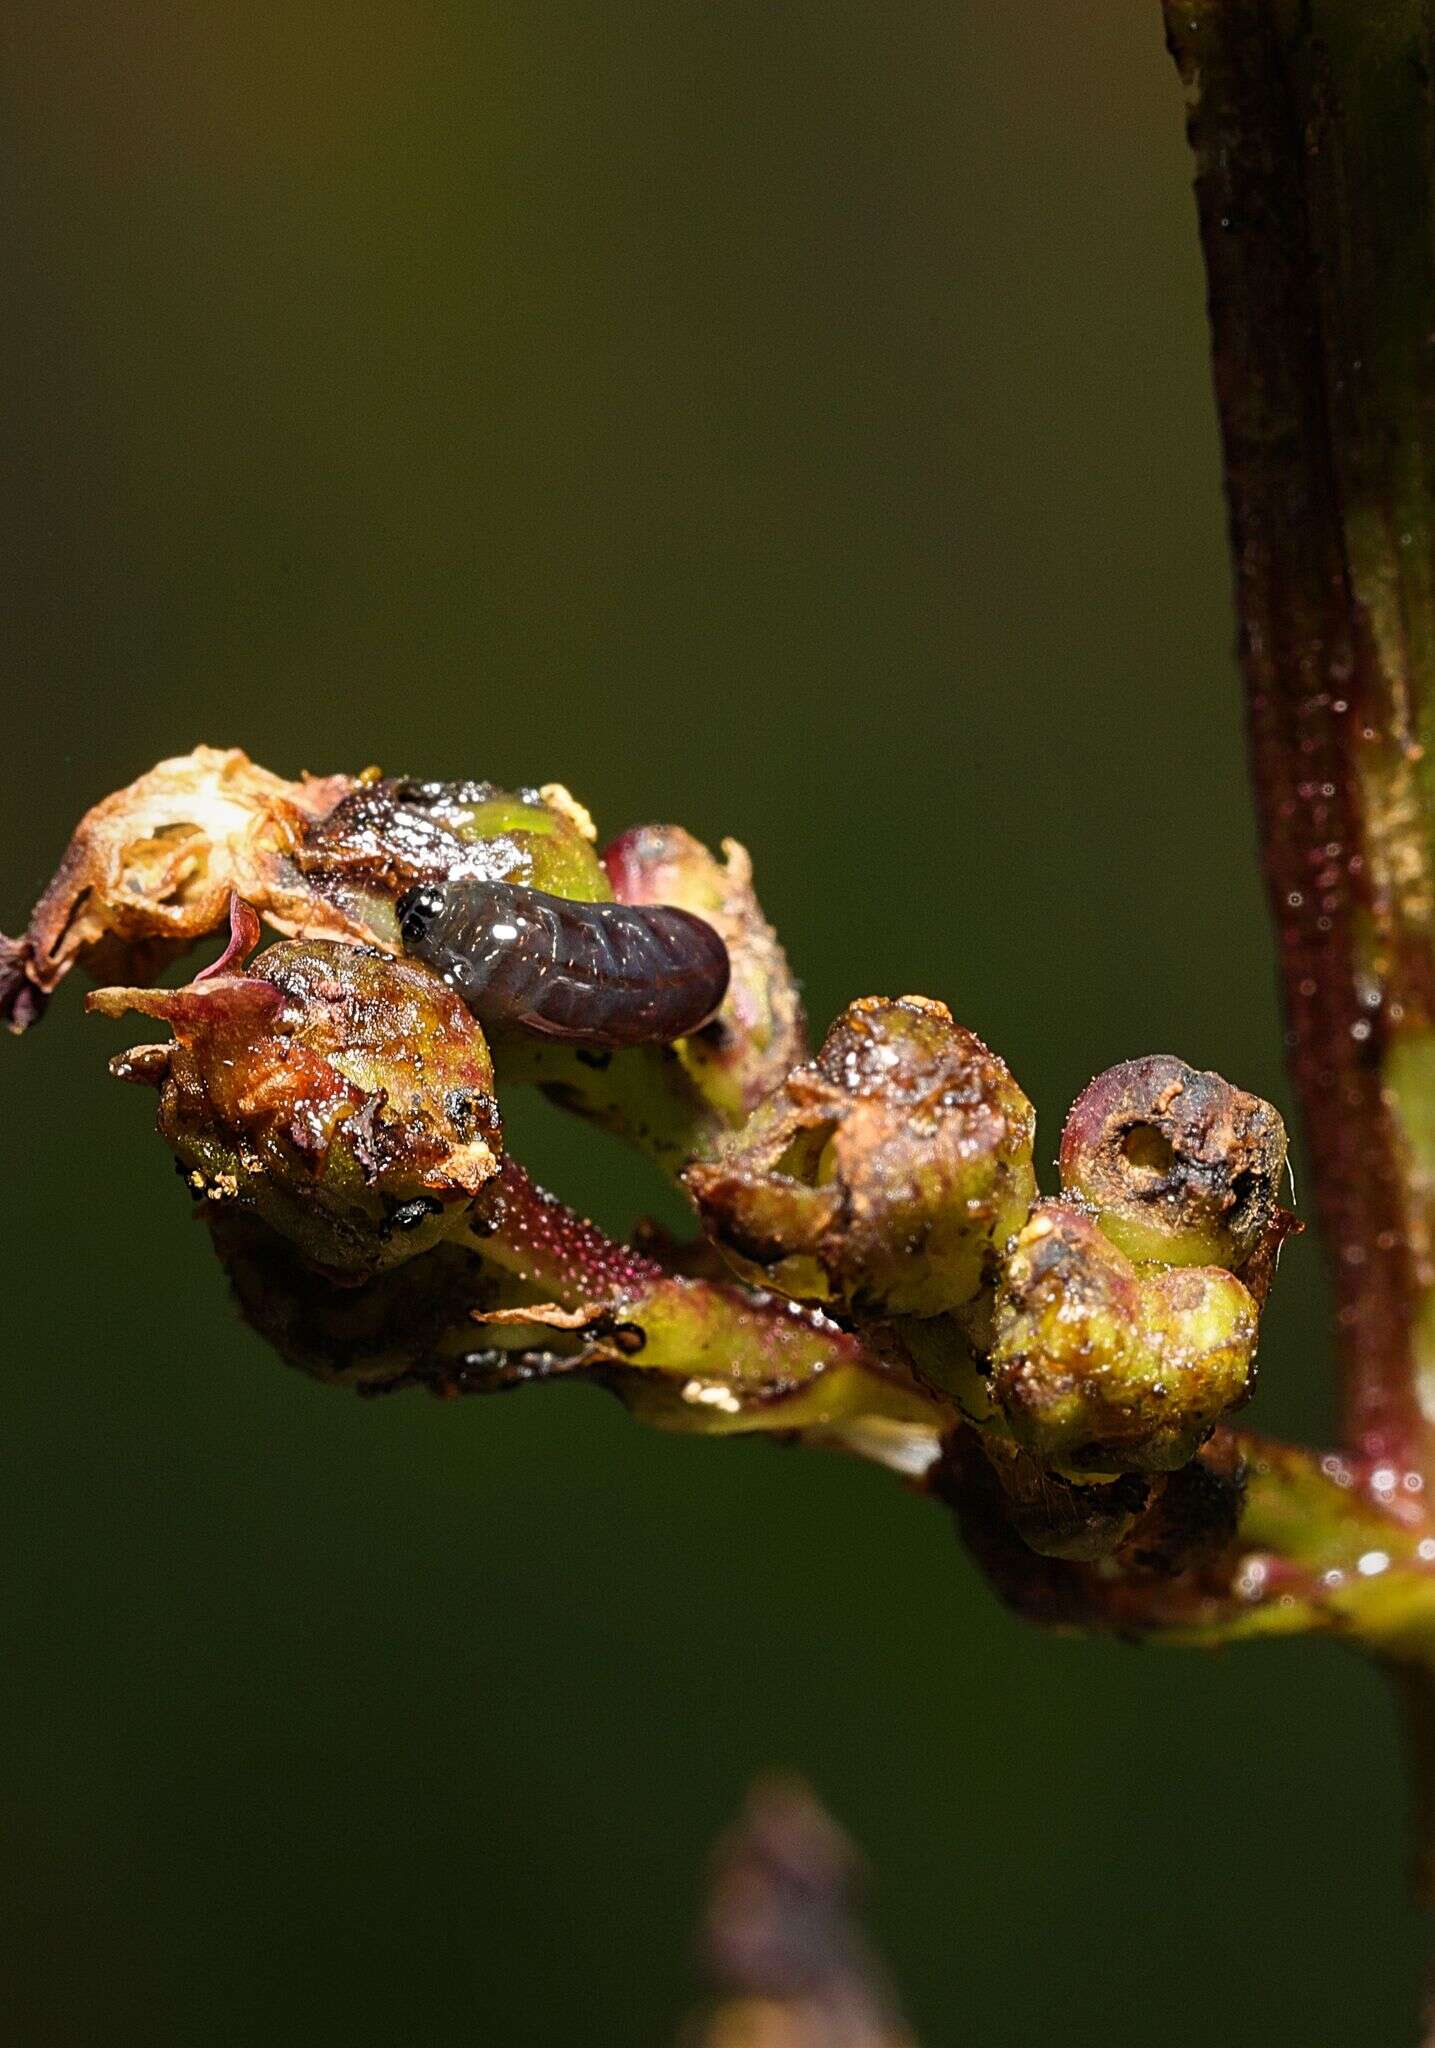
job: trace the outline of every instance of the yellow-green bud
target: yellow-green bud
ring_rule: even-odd
[[[1257,1305],[1239,1280],[1219,1267],[1137,1267],[1110,1241],[1093,1217],[1063,1202],[1043,1202],[1011,1247],[998,1292],[991,1364],[991,1393],[1018,1442],[1047,1465],[1076,1474],[1171,1471],[1189,1461],[1216,1420],[1246,1398],[1251,1386],[1258,1327]]]
[[[514,793],[484,783],[385,778],[363,782],[307,829],[294,854],[294,866],[318,898],[387,946],[399,945],[394,899],[417,883],[473,879],[519,884],[573,900],[604,901],[612,892],[593,845],[594,829],[588,814],[561,784]]]

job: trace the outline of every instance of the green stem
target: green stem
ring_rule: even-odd
[[[955,1412],[825,1314],[780,1297],[731,1284],[668,1274],[655,1261],[621,1246],[536,1185],[516,1162],[506,1160],[492,1194],[479,1205],[471,1245],[481,1259],[534,1299],[479,1316],[511,1352],[503,1368],[517,1378],[533,1376],[540,1359],[548,1371],[587,1372],[609,1384],[639,1417],[657,1426],[713,1436],[760,1431],[800,1432],[901,1470],[924,1471]]]

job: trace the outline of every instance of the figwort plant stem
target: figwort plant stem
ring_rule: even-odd
[[[1314,1194],[1335,1284],[1345,1448],[1359,1460],[1387,1463],[1412,1490],[1435,1484],[1435,761],[1430,751],[1435,698],[1435,11],[1419,0],[1166,0],[1166,35],[1186,90],[1209,305],[1260,836],[1280,952],[1292,1073],[1301,1100]],[[1399,1671],[1415,1767],[1421,1897],[1435,1907],[1435,1638],[1410,1640]]]

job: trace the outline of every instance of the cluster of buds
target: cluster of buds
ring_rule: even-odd
[[[1060,1195],[1040,1200],[1033,1167],[1034,1112],[1003,1063],[935,1001],[910,997],[854,1003],[836,1022],[816,1058],[794,1070],[745,1126],[684,1177],[708,1232],[747,1279],[825,1303],[959,1410],[980,1439],[1027,1542],[1065,1557],[1093,1556],[1128,1540],[1159,1497],[1165,1476],[1191,1464],[1217,1423],[1251,1394],[1261,1306],[1287,1219],[1278,1199],[1287,1148],[1282,1122],[1271,1106],[1169,1056],[1127,1062],[1092,1081],[1071,1111],[1062,1141]]]
[[[587,1371],[660,1426],[798,1434],[857,1450],[972,1501],[989,1497],[1028,1549],[1067,1559],[1188,1557],[1239,1497],[1239,1470],[1209,1446],[1214,1428],[1250,1396],[1261,1308],[1289,1219],[1278,1203],[1286,1134],[1272,1107],[1168,1056],[1132,1061],[1093,1080],[1071,1111],[1061,1143],[1059,1194],[1042,1198],[1034,1166],[1035,1112],[1004,1063],[938,1002],[915,996],[852,1003],[809,1059],[796,987],[735,844],[719,860],[677,826],[640,827],[598,853],[589,814],[559,785],[517,792],[360,775],[282,782],[235,753],[202,748],[109,798],[84,820],[26,935],[0,953],[5,1013],[23,1028],[72,964],[129,977],[89,999],[105,1015],[137,1010],[171,1026],[173,1042],[131,1049],[113,1070],[159,1090],[158,1127],[207,1217],[248,1316],[296,1364],[367,1388],[421,1382],[463,1391]],[[632,933],[667,934],[700,919],[717,931],[731,967],[720,1008],[683,1038],[617,1046],[594,1035],[556,1043],[536,1002],[531,1028],[486,1035],[462,984],[413,953],[400,907],[412,890],[489,888],[582,906],[598,1005],[605,963],[632,983]],[[619,1247],[543,1194],[504,1153],[498,1091],[522,1080],[622,1135],[677,1174],[703,1228],[697,1244]],[[227,904],[233,920],[224,956],[182,988],[151,988],[150,975],[220,923]],[[652,940],[653,973],[683,971],[666,938]],[[261,913],[287,937],[253,958]]]

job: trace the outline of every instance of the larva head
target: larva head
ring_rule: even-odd
[[[407,891],[399,898],[396,908],[400,938],[406,950],[411,951],[421,945],[427,933],[443,912],[445,899],[440,887],[426,883]]]
[[[1119,1064],[1091,1081],[1071,1110],[1061,1139],[1060,1166],[1063,1189],[1090,1206],[1110,1240],[1131,1258],[1177,1264],[1218,1264],[1239,1271],[1278,1223],[1280,1184],[1286,1161],[1286,1134],[1281,1118],[1269,1103],[1234,1087],[1212,1072],[1198,1072],[1171,1055],[1156,1055]]]
[[[89,998],[91,1007],[113,1016],[134,1008],[171,1024],[173,1043],[139,1048],[115,1063],[116,1073],[160,1089],[158,1127],[202,1199],[243,1207],[286,1236],[313,1266],[359,1279],[411,1257],[457,1228],[474,1197],[497,1170],[501,1139],[488,1049],[480,1028],[437,977],[420,965],[337,942],[289,942],[268,948],[247,972],[219,971],[177,990],[106,989]]]

